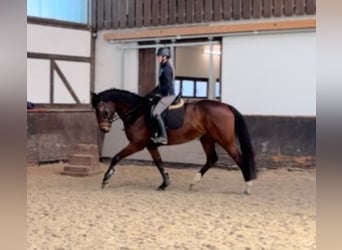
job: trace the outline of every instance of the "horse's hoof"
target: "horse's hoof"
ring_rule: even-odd
[[[157,190],[158,191],[165,191],[166,187],[165,185],[162,185],[158,187]]]
[[[248,181],[247,183],[246,181],[246,187],[244,193],[244,194],[249,195],[251,194],[251,190],[253,185],[253,182],[252,181]]]
[[[244,193],[246,195],[251,195],[251,191],[247,190],[245,190]]]
[[[101,185],[101,189],[105,189],[103,188],[110,182],[108,181],[103,181]]]
[[[196,173],[192,182],[189,186],[189,190],[191,191],[194,186],[199,183],[202,178],[202,176],[200,172],[199,172],[197,173]]]

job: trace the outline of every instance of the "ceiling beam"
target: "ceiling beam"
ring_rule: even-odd
[[[232,33],[254,32],[263,31],[288,30],[301,29],[311,29],[316,28],[316,19],[301,19],[297,20],[293,20],[271,21],[246,23],[224,24],[206,24],[187,26],[180,26],[148,28],[133,29],[112,31],[104,33],[103,38],[108,41],[114,40],[119,41],[121,40],[158,39],[165,37],[169,37],[182,38],[182,36],[210,36],[227,34]]]

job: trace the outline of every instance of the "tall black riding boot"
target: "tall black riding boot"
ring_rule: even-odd
[[[155,143],[166,144],[168,143],[167,135],[165,125],[163,120],[161,116],[160,115],[156,115],[155,118],[156,122],[157,120],[159,134],[157,138],[153,138],[153,140]]]

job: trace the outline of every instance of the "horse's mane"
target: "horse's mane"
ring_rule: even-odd
[[[134,93],[124,90],[112,88],[110,89],[106,90],[99,93],[98,94],[102,101],[115,101],[125,103],[129,105],[135,105],[147,99],[138,95]]]

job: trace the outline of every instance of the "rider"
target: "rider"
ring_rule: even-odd
[[[156,56],[157,61],[160,67],[159,72],[159,83],[155,89],[152,92],[153,95],[156,95],[161,97],[154,109],[152,114],[158,126],[159,135],[155,138],[151,138],[155,143],[166,144],[168,143],[168,139],[164,122],[161,116],[162,112],[176,99],[174,88],[174,69],[169,60],[171,56],[170,52],[170,48],[166,47],[163,47],[158,49]]]

